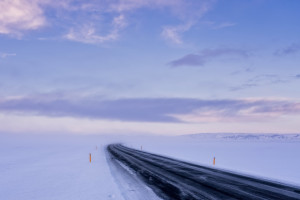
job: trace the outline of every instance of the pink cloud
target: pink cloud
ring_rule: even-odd
[[[22,35],[22,31],[35,30],[40,28],[46,25],[46,19],[43,10],[40,5],[38,0],[5,0],[0,2],[0,34],[10,34],[18,36]]]

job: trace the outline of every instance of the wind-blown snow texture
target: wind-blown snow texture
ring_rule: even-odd
[[[139,149],[142,145],[143,150],[176,158],[212,167],[213,156],[217,157],[215,167],[280,181],[300,185],[300,163],[299,159],[300,146],[299,135],[272,136],[268,135],[258,137],[249,135],[233,134],[206,134],[171,137],[155,136],[55,136],[12,135],[0,134],[0,199],[21,199],[25,200],[38,199],[125,199],[132,196],[133,190],[147,191],[150,195],[149,189],[135,185],[133,178],[127,181],[125,173],[115,168],[106,156],[104,149],[107,144],[115,142],[121,142],[127,146]],[[88,162],[89,153],[92,153],[92,163]],[[117,182],[122,181],[121,185]]]

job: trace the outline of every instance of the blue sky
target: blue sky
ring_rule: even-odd
[[[0,132],[33,133],[131,133],[182,134],[206,132],[240,132],[267,133],[271,132],[290,133],[299,132],[300,108],[300,39],[299,0],[251,0],[247,1],[233,0],[68,0],[55,1],[45,0],[1,0],[0,8]]]

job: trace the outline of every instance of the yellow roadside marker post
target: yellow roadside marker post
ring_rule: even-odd
[[[89,155],[89,161],[91,164],[91,152]]]
[[[215,165],[215,156],[213,160],[213,165]]]

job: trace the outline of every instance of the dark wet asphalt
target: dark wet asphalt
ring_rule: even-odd
[[[106,148],[112,157],[118,160],[136,172],[141,179],[159,196],[163,199],[177,200],[178,199],[188,200],[199,199],[246,199],[244,200],[253,199],[257,200],[264,199],[278,199],[285,200],[296,199],[300,200],[300,187],[292,186],[281,183],[274,182],[262,179],[255,178],[224,171],[217,169],[201,166],[153,154],[133,149],[117,144],[111,144]]]

